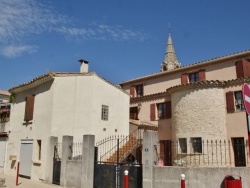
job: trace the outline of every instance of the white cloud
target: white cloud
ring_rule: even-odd
[[[3,56],[8,57],[16,57],[21,56],[21,55],[26,53],[30,54],[35,52],[37,51],[37,47],[36,46],[20,45],[18,46],[7,46],[1,49],[0,52]]]
[[[27,44],[31,42],[33,34],[49,33],[47,32],[55,33],[59,33],[67,38],[72,39],[79,41],[88,39],[89,40],[114,40],[118,41],[133,40],[144,40],[148,37],[141,32],[126,29],[120,26],[100,25],[89,25],[82,27],[71,27],[75,23],[68,16],[56,12],[55,7],[48,2],[50,1],[30,0],[0,0],[0,46],[2,49],[2,55],[7,54],[6,56],[11,57],[16,57],[15,53],[20,55],[31,51],[29,51],[33,45],[29,45],[19,46],[16,44]],[[10,46],[17,46],[14,48],[10,48]]]

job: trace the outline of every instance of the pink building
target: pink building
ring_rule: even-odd
[[[250,51],[245,51],[211,59],[185,66],[181,66],[177,59],[170,34],[169,35],[165,57],[161,67],[161,72],[156,73],[125,81],[120,84],[123,89],[130,93],[130,119],[135,119],[152,124],[158,127],[158,133],[159,145],[157,151],[159,158],[163,160],[165,165],[171,165],[220,166],[249,166],[248,145],[248,120],[243,103],[242,94],[242,83],[250,83]]]

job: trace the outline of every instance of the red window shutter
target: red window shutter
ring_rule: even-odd
[[[153,121],[156,119],[155,114],[155,112],[156,104],[150,104],[150,120]]]
[[[185,84],[188,83],[188,74],[182,74],[181,77],[181,84]]]
[[[33,119],[34,103],[35,96],[34,95],[30,95],[26,97],[25,112],[24,121],[29,121]]]
[[[242,59],[242,65],[243,69],[242,67],[243,71],[244,77],[250,77],[250,62],[248,60],[244,59]]]
[[[237,78],[245,77],[244,76],[242,61],[239,61],[235,63],[236,68],[236,72]]]
[[[131,97],[135,97],[135,86],[131,86],[130,89],[130,95]]]
[[[199,71],[199,80],[202,81],[206,80],[205,73],[205,69],[203,69]]]
[[[227,109],[227,113],[234,113],[235,109],[234,98],[234,92],[227,92],[226,95],[226,99]]]
[[[166,104],[166,118],[171,118],[171,113],[172,115],[171,110],[171,101],[167,101]]]

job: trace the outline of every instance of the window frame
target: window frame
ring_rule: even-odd
[[[194,73],[189,73],[188,77],[189,79],[189,83],[194,83],[200,81],[200,79],[199,72],[192,72]]]
[[[142,97],[144,93],[143,91],[144,87],[143,89],[143,84],[140,84],[135,86],[136,93],[136,97]]]
[[[179,153],[187,154],[188,150],[187,143],[187,138],[180,138],[178,139],[179,145]]]
[[[157,118],[160,119],[167,119],[167,103],[165,102],[161,102],[163,103],[157,103],[156,108],[157,106]],[[161,115],[158,114],[161,112]]]
[[[191,137],[190,139],[191,145],[192,149],[191,147],[192,150],[190,150],[194,153],[203,153],[202,148],[203,148],[202,145],[202,137]]]
[[[243,95],[242,91],[234,91],[234,97],[235,111],[245,111],[245,108],[243,99]],[[239,96],[240,95],[239,99],[237,96]],[[241,102],[238,102],[239,101]]]
[[[108,121],[109,117],[108,119],[109,115],[109,106],[107,105],[102,105],[101,112],[101,120]]]

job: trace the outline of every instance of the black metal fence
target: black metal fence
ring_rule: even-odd
[[[124,171],[128,169],[129,175],[129,187],[132,188],[142,188],[142,165],[130,165],[123,163],[116,164],[114,163],[98,163],[98,161],[95,165],[94,170],[94,188],[123,188],[124,186]]]
[[[244,140],[243,138],[234,138],[231,140],[210,140],[192,139],[188,142],[183,142],[183,140],[175,141],[170,141],[166,142],[160,141],[160,143],[154,147],[156,152],[157,152],[158,160],[156,163],[159,165],[170,166],[205,166],[212,167],[210,166],[219,167],[230,167],[249,166],[249,147],[248,140]]]

